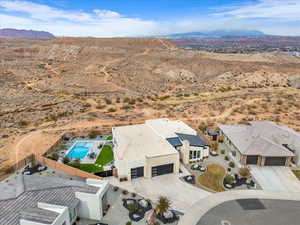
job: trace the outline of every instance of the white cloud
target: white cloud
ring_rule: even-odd
[[[117,12],[112,11],[108,10],[103,10],[95,9],[94,12],[98,17],[103,18],[117,18],[122,16]]]
[[[8,27],[10,28],[43,30],[48,31],[57,36],[79,36],[112,37],[142,36],[175,33],[219,29],[257,29],[271,34],[300,35],[300,15],[299,11],[300,7],[300,0],[259,0],[258,3],[252,5],[246,4],[228,8],[218,8],[219,13],[210,15],[165,21],[161,21],[147,20],[139,18],[133,18],[123,15],[118,12],[102,9],[95,9],[90,12],[64,10],[46,5],[34,3],[29,1],[13,0],[0,0],[0,28]]]
[[[19,12],[27,14],[32,18],[35,19],[43,20],[60,19],[65,19],[73,21],[81,22],[88,21],[92,21],[92,15],[82,12],[71,12],[57,9],[46,5],[38,4],[32,2],[26,1],[16,1],[2,0],[4,1],[0,1],[0,7],[2,7],[5,11],[10,12]]]
[[[236,18],[243,18],[241,19],[250,18],[254,18],[273,19],[296,20],[300,20],[300,0],[260,0],[254,4],[245,4],[229,8],[223,8],[223,12],[215,14],[217,16],[232,16]]]

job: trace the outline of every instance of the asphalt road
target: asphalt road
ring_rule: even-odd
[[[236,200],[225,202],[217,206],[206,213],[200,220],[196,225],[284,225],[299,225],[299,221],[300,201],[278,200],[269,200],[247,199],[241,200]]]

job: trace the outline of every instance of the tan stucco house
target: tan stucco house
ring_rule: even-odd
[[[229,150],[229,155],[242,166],[248,165],[271,166],[288,166],[292,163],[299,165],[300,135],[292,129],[288,128],[289,127],[279,125],[273,122],[265,121],[253,121],[246,125],[220,125],[221,135],[224,135],[224,142]]]

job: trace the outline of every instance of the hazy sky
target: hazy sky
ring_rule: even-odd
[[[22,1],[0,0],[0,28],[11,28],[45,30],[51,32],[58,36],[86,36],[105,37],[128,36],[137,36],[176,33],[220,29],[234,29],[259,30],[269,34],[290,35],[300,35],[300,0],[155,0],[96,0],[92,1],[86,0],[40,0]]]

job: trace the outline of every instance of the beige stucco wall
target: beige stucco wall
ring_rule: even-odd
[[[153,177],[152,176],[152,167],[166,164],[170,164],[173,163],[174,165],[174,174],[178,174],[179,172],[179,153],[173,153],[175,154],[157,156],[155,157],[146,157],[144,172],[144,177],[149,178]]]

